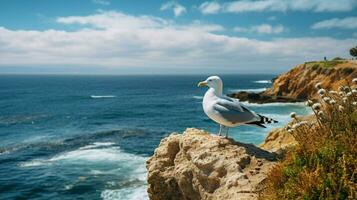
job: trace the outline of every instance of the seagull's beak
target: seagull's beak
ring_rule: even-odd
[[[198,83],[198,87],[200,87],[207,86],[207,82],[206,81],[202,81]]]

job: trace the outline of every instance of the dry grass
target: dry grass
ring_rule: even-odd
[[[357,102],[357,80],[353,79],[355,83],[348,83],[337,92],[324,90],[317,86],[320,97],[319,102],[307,102],[314,112],[314,120],[308,122],[302,121],[293,113],[292,116],[294,125],[287,127],[287,131],[292,134],[298,143],[298,145],[288,151],[285,157],[277,166],[273,168],[268,177],[266,183],[266,188],[262,194],[261,199],[357,199]]]

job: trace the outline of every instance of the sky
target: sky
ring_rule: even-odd
[[[225,1],[221,0],[211,1],[187,0],[176,1],[156,0],[0,0],[0,74],[14,73],[19,74],[227,74],[264,73],[269,74],[280,73],[288,70],[295,65],[306,61],[321,60],[325,56],[329,59],[336,57],[350,58],[349,49],[357,44],[357,0],[247,0]]]

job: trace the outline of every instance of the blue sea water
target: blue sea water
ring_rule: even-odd
[[[206,79],[204,75],[180,76],[71,76],[49,75],[0,75],[0,199],[136,199],[134,200],[147,199],[145,161],[151,155],[162,138],[173,132],[183,132],[188,126],[203,129],[214,133],[218,131],[218,126],[206,117],[202,109],[201,102],[206,88],[197,88],[197,82]],[[267,134],[272,128],[281,126],[290,120],[289,113],[306,114],[310,112],[302,103],[276,103],[260,105],[246,103],[246,106],[261,114],[278,119],[279,123],[264,129],[252,127],[239,127],[230,130],[230,136],[243,142],[258,144],[262,142]],[[274,75],[223,75],[225,93],[242,90],[260,91],[269,86]]]

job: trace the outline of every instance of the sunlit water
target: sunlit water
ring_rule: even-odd
[[[194,127],[216,133],[219,127],[204,115],[201,104],[205,88],[197,88],[197,82],[206,78],[206,76],[9,76],[1,75],[0,83],[0,199],[136,199],[147,199],[145,161],[151,155],[162,138],[175,131],[182,132],[188,127]],[[250,108],[261,114],[277,119],[279,123],[266,129],[262,129],[248,126],[231,129],[230,135],[237,140],[257,144],[261,143],[272,128],[281,126],[289,121],[289,113],[306,114],[310,112],[302,103],[273,103],[264,105],[254,104],[245,104]],[[275,75],[222,75],[226,92],[243,90],[259,91],[271,85],[270,79]]]

